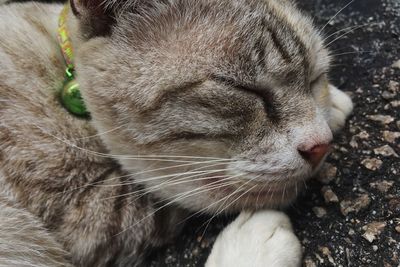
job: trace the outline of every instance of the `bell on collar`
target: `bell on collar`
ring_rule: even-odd
[[[83,99],[82,99],[80,91],[79,86],[75,79],[67,79],[63,85],[63,87],[61,93],[61,101],[64,107],[71,113],[77,116],[82,117],[88,117],[89,114],[84,103]]]

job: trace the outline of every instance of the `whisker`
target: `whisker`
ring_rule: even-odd
[[[229,177],[228,177],[224,179],[216,181],[213,182],[199,187],[188,192],[184,192],[177,195],[184,195],[189,194],[193,192],[196,192],[196,195],[197,194],[211,190],[220,188],[220,185],[229,185],[233,184],[240,183],[240,181],[230,181],[228,180],[231,180],[236,177],[240,176],[242,175],[237,175]],[[158,204],[164,202],[164,200],[161,200],[158,202],[155,203]],[[222,184],[220,183],[224,181],[228,181],[227,183]],[[169,197],[171,198],[166,198],[168,199],[175,198],[173,197]],[[204,191],[203,188],[206,188]],[[211,188],[210,190],[210,186],[212,186]],[[199,191],[200,189],[202,191]]]
[[[265,183],[265,184],[260,190],[257,196],[256,203],[256,207],[260,206],[258,205],[259,201],[259,198],[262,191],[263,193],[263,191],[268,184],[269,186],[269,183]]]
[[[213,182],[202,186],[191,191],[195,191],[203,189],[201,188],[206,188],[210,186],[212,186],[216,184],[218,189],[218,184],[225,181],[233,179],[242,175],[237,175],[233,176],[230,176],[226,178],[216,181]],[[129,203],[133,203],[138,199],[150,192],[145,192],[147,193],[142,194],[142,196],[137,197]],[[164,200],[159,200],[161,201],[154,203],[157,204],[164,202]],[[209,188],[207,189],[202,191],[202,192],[207,191],[212,189]],[[180,195],[181,195],[185,193],[184,191],[183,193],[177,194]],[[166,199],[169,199],[174,198],[172,197],[168,198]],[[233,182],[235,183],[239,182],[237,181]]]
[[[240,196],[229,205],[225,207],[224,206],[228,199],[235,194],[240,191],[241,188],[245,186],[252,181],[262,176],[261,174],[253,179],[248,179],[250,180],[241,186],[231,194],[221,200],[225,199],[221,206],[208,221],[206,221],[207,224],[205,229],[203,232],[203,237],[209,225],[215,217],[219,216],[224,210],[228,209],[230,205],[231,205],[241,197],[249,192],[254,189],[258,185],[255,185]],[[248,199],[247,197],[246,202],[247,204]],[[203,225],[201,227],[205,225],[203,223]],[[210,208],[210,207],[211,206],[207,207]],[[264,186],[265,188],[265,185]]]
[[[159,180],[172,177],[172,179],[165,181],[167,182],[177,177],[189,174],[193,174],[193,176],[189,176],[182,179],[186,179],[204,174],[222,171],[227,170],[225,169],[220,169],[218,170],[212,170],[196,171],[192,171],[177,173],[167,174],[153,177],[144,179],[140,179],[132,180],[128,182],[126,182],[115,184],[107,185],[109,184],[101,185],[96,185],[96,187],[106,187],[104,188],[110,187],[123,186],[127,185],[142,184],[145,182]]]
[[[177,198],[175,198],[157,209],[151,213],[147,215],[143,218],[134,224],[127,228],[123,230],[119,233],[114,236],[117,236],[125,232],[139,224],[144,220],[152,216],[157,212],[166,207],[173,204],[177,201],[194,195],[207,191],[211,190],[213,189],[208,188],[199,192],[196,192],[201,188],[197,188],[194,190],[190,191],[186,193],[182,196],[180,196]],[[220,185],[218,185],[215,187],[216,189],[233,184],[238,183],[238,180],[237,182],[233,182],[228,184]],[[192,194],[190,193],[194,192],[196,193]],[[161,201],[159,202],[163,202],[165,201]]]
[[[334,43],[347,35],[352,32],[365,26],[362,25],[357,27],[356,27],[342,34],[338,37],[331,41],[327,44],[324,46],[328,47]]]
[[[307,183],[306,185],[306,180],[305,179],[301,179],[303,180],[304,187],[305,185],[305,190],[308,190]]]
[[[124,194],[110,197],[102,199],[100,200],[107,200],[117,198],[124,196],[137,196],[136,200],[139,198],[143,197],[144,195],[152,193],[157,191],[158,189],[172,186],[177,185],[199,181],[213,179],[227,177],[224,175],[215,176],[199,178],[195,179],[190,179],[192,178],[199,175],[192,175],[194,176],[185,177],[181,179],[163,182],[162,184],[156,185],[139,190],[138,190]],[[202,173],[200,175],[207,174],[211,174],[209,173]],[[137,193],[145,192],[142,194],[137,194]],[[216,171],[214,172],[219,172],[220,170]]]
[[[223,207],[228,199],[233,196],[238,192],[240,191],[240,189],[244,187],[252,181],[252,179],[250,179],[245,183],[241,185],[241,186],[234,190],[234,192],[211,204],[197,212],[186,218],[182,221],[179,223],[183,223],[193,217],[207,210],[223,201],[224,201],[221,206],[222,207]],[[209,220],[211,220],[215,217],[220,215],[226,208],[224,208],[221,210],[220,210],[221,208],[219,208],[214,214],[212,218]],[[257,179],[259,177],[258,175]],[[204,226],[204,225],[205,224],[201,225]]]
[[[244,184],[245,186],[249,183],[253,181],[258,179],[258,178],[262,176],[262,174],[261,174],[259,175],[258,175],[254,177],[251,178],[251,180],[250,178],[248,182]],[[220,215],[224,210],[223,208],[219,213],[218,211],[218,215]],[[246,206],[248,199],[247,197],[245,204]],[[269,184],[269,182],[267,181],[264,183]],[[225,205],[225,201],[222,205],[222,206]],[[254,185],[257,186],[259,185]],[[227,209],[226,207],[225,209]],[[240,191],[240,188],[239,189]]]
[[[269,202],[271,202],[273,197],[275,196],[275,191],[272,191],[272,194],[270,195]],[[268,191],[268,195],[270,191],[272,187],[270,187]]]
[[[320,30],[320,32],[324,32],[323,31],[335,18],[349,6],[356,0],[351,0],[349,3],[342,8],[327,22]]]
[[[202,227],[206,224],[205,228],[202,234],[202,236],[204,236],[206,231],[208,228],[213,219],[220,215],[224,209],[223,208],[220,212],[220,207],[213,215],[212,217],[200,226],[201,227]],[[229,198],[235,195],[243,185],[242,186],[238,188],[232,193],[227,196],[224,197],[220,200],[215,203],[216,204],[219,204],[222,200],[223,202],[221,205],[222,208],[229,199]],[[204,209],[205,212],[208,208],[209,210],[214,204],[212,204],[208,206]]]
[[[376,51],[354,51],[350,52],[346,52],[337,54],[329,55],[334,58],[337,57],[345,55],[356,54],[371,54],[375,52],[376,54]]]
[[[353,25],[336,31],[336,32],[333,33],[324,38],[322,41],[324,43],[332,37],[342,32],[344,32],[354,30],[358,28],[367,27],[365,26],[370,26],[371,24],[372,23],[367,23],[365,24],[357,25]]]
[[[191,215],[187,217],[178,224],[180,224],[185,222],[191,218],[196,216],[206,211],[207,210],[223,201],[225,202],[223,204],[231,197],[235,195],[241,187],[245,186],[243,184],[238,188],[234,190],[235,191],[226,196],[216,202],[213,203],[202,209]],[[216,213],[214,213],[213,218],[212,216],[211,221],[215,216],[216,218]],[[204,224],[203,223],[200,227],[204,226]]]
[[[221,184],[219,183],[227,181],[232,180],[237,177],[242,176],[240,175],[236,175],[234,176],[227,176],[229,177],[223,176],[219,176],[207,177],[197,179],[199,180],[206,180],[216,178],[221,178],[226,177],[226,178],[209,183],[208,185]],[[142,195],[145,195],[152,192],[146,192],[146,193]],[[191,181],[186,181],[188,182],[192,182],[196,180],[189,180]],[[134,200],[136,200],[143,196],[139,196],[139,197]],[[207,186],[207,183],[206,185],[199,187],[201,188],[205,186]],[[235,181],[235,183],[238,182],[240,181]],[[163,202],[163,199],[162,201],[159,202]],[[154,189],[153,193],[155,191]],[[156,204],[158,204],[157,202]]]
[[[284,188],[282,194],[281,203],[283,203],[285,196],[286,190],[287,182],[284,183]]]
[[[174,162],[189,163],[188,159],[207,159],[214,160],[228,161],[233,161],[233,159],[213,157],[192,156],[172,155],[139,155],[135,156],[129,155],[119,155],[107,154],[89,150],[78,146],[60,138],[46,131],[38,125],[34,125],[44,133],[54,138],[63,143],[72,147],[90,154],[95,155],[100,157],[116,159],[123,159],[130,160],[128,159],[136,160],[159,161],[170,162]],[[176,158],[181,159],[187,159],[187,160],[171,160]]]
[[[223,209],[225,210],[227,209],[231,206],[243,196],[245,195],[252,190],[258,186],[256,185],[253,186],[238,197],[227,206]]]
[[[109,133],[114,132],[124,127],[126,125],[123,125],[119,126],[113,129],[100,133],[94,134],[96,135],[87,136],[79,138],[76,139],[78,140],[82,140],[89,139],[97,137],[108,134]]]
[[[189,163],[180,165],[176,165],[162,168],[148,170],[130,174],[125,175],[112,178],[96,182],[86,184],[69,190],[57,193],[55,196],[62,194],[68,193],[84,188],[91,186],[104,187],[120,186],[125,185],[134,184],[133,182],[131,183],[122,183],[110,185],[100,185],[103,183],[107,181],[119,180],[119,179],[131,177],[136,176],[140,174],[150,173],[152,172],[171,169],[181,167],[183,167],[206,163],[209,163],[207,162],[196,162],[192,163]],[[193,170],[193,171],[204,168],[217,166],[226,163],[221,163],[217,164],[211,165],[201,167]],[[164,174],[163,176],[158,176],[150,178],[153,180],[160,179],[164,178]],[[146,180],[150,182],[150,179]],[[213,162],[215,161],[211,161],[209,162]],[[179,174],[178,172],[177,175]],[[181,173],[184,174],[186,173]]]

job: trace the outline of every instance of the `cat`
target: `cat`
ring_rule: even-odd
[[[305,180],[315,174],[328,154],[332,136],[342,128],[353,107],[351,98],[328,82],[330,56],[322,37],[308,17],[300,12],[291,0],[138,0],[134,1],[102,0],[70,0],[70,8],[66,7],[66,24],[75,53],[76,76],[85,106],[91,115],[85,118],[73,115],[61,104],[59,89],[63,86],[66,64],[56,35],[63,4],[19,3],[0,6],[0,266],[142,266],[148,252],[173,240],[189,212],[214,214],[243,212],[220,234],[206,263],[206,267],[243,266],[299,266],[301,262],[301,247],[285,214],[271,209],[285,206],[294,201]]]

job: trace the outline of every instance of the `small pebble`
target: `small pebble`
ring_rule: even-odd
[[[198,247],[197,247],[192,250],[192,254],[195,256],[198,256],[200,253],[200,251]]]
[[[370,135],[369,133],[365,131],[361,131],[360,133],[355,136],[360,137],[358,138],[366,140],[369,139]]]
[[[388,115],[368,115],[367,118],[373,121],[379,122],[383,124],[388,124],[392,123],[395,119],[392,117]]]
[[[400,89],[400,83],[396,81],[390,81],[389,83],[389,87],[388,87],[390,91],[394,92],[398,92]]]
[[[307,267],[317,267],[317,264],[310,258],[306,258],[304,261],[304,266]]]
[[[333,165],[329,163],[325,163],[322,168],[318,176],[317,175],[317,180],[323,184],[328,184],[330,183],[336,178],[337,174],[337,168]]]
[[[371,201],[371,200],[368,194],[364,194],[353,200],[346,200],[341,202],[340,205],[340,210],[343,215],[346,216],[350,213],[357,213],[365,209],[370,205]]]
[[[395,93],[392,93],[388,91],[384,91],[382,94],[382,97],[387,100],[393,99],[396,95]]]
[[[391,181],[381,180],[376,182],[370,183],[370,186],[375,189],[376,189],[382,193],[386,193],[393,187],[394,183],[395,182]]]
[[[390,143],[394,143],[396,140],[396,139],[400,138],[400,132],[394,132],[388,131],[384,131],[383,134],[383,136],[385,140],[386,141]]]
[[[380,160],[375,158],[369,158],[365,159],[360,163],[368,169],[374,171],[380,169],[383,163],[384,162]]]
[[[321,207],[316,207],[312,208],[313,211],[318,218],[322,218],[326,216],[327,214],[327,212],[325,208]]]
[[[400,101],[398,100],[390,102],[391,106],[395,108],[396,108],[400,107]]]
[[[363,227],[363,230],[365,230],[365,233],[362,235],[365,239],[371,243],[380,235],[386,226],[386,222],[373,222]]]
[[[387,145],[374,149],[374,153],[378,155],[381,155],[387,157],[391,156],[398,157],[400,156],[395,152],[393,148],[388,145]]]
[[[393,63],[392,67],[395,68],[396,68],[400,69],[400,60],[397,60],[397,61]]]
[[[332,258],[332,254],[329,248],[324,246],[320,246],[319,249],[322,254],[327,257],[330,263],[334,264],[334,259]]]
[[[358,148],[359,146],[356,140],[355,136],[353,136],[350,142],[351,143],[349,143],[352,148]]]
[[[397,197],[392,199],[389,202],[389,210],[393,213],[397,215],[400,215],[400,198]]]
[[[207,240],[203,240],[200,245],[200,246],[202,249],[207,248],[211,245],[210,244]]]
[[[321,190],[322,193],[324,197],[326,203],[338,203],[339,201],[338,197],[337,196],[329,186],[324,186]]]

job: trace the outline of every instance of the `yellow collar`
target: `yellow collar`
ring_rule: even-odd
[[[70,8],[69,3],[66,3],[59,17],[58,30],[58,39],[59,43],[66,65],[65,78],[60,94],[61,101],[64,107],[71,113],[79,117],[88,117],[89,113],[87,110],[83,100],[81,96],[79,85],[76,81],[75,77],[74,58],[74,52],[67,25],[67,18]]]

